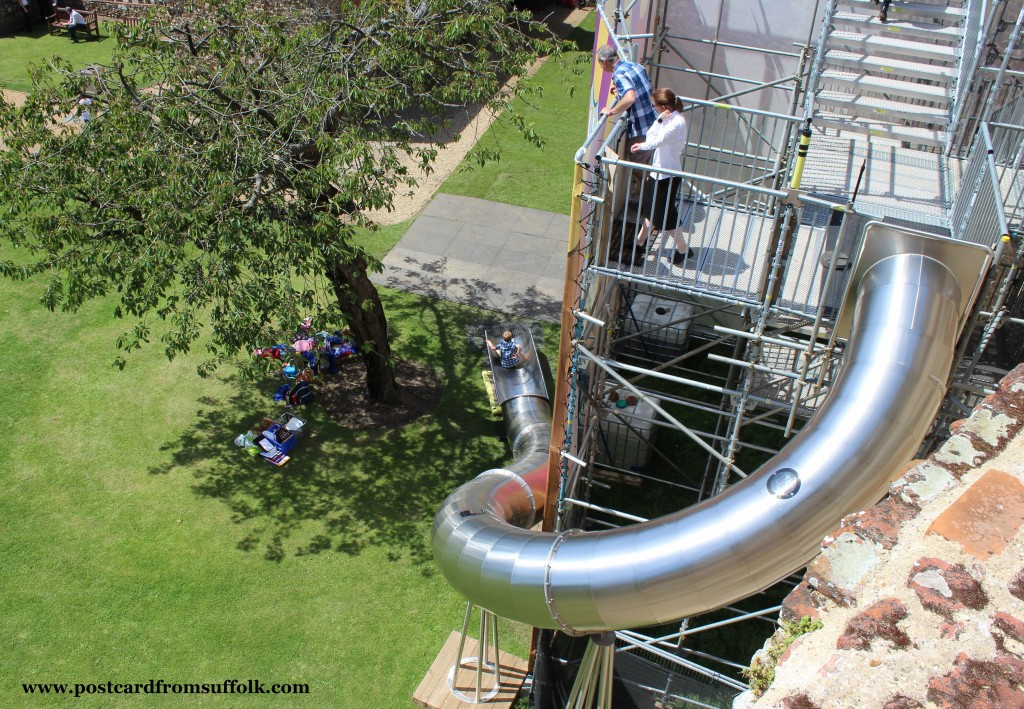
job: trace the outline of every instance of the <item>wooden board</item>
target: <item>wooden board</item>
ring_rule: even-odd
[[[526,678],[528,665],[526,661],[504,652],[500,652],[500,664],[501,686],[497,694],[486,703],[476,704],[461,700],[452,693],[448,684],[448,677],[458,652],[460,633],[453,630],[431,667],[412,697],[414,704],[431,709],[469,709],[482,706],[509,709],[514,702]],[[455,687],[466,696],[473,698],[476,679],[476,665],[461,667],[455,677]],[[477,656],[477,640],[467,636],[463,650],[463,658]],[[493,674],[484,671],[482,694],[487,694],[493,686]]]
[[[487,393],[492,415],[497,416],[501,415],[502,411],[501,407],[498,403],[496,398],[494,385],[493,372],[489,370],[483,370],[481,373],[485,389]]]

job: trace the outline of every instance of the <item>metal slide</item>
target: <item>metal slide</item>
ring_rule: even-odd
[[[839,326],[850,328],[843,369],[822,409],[784,449],[744,480],[713,499],[656,520],[610,531],[547,533],[529,531],[543,491],[548,439],[541,432],[536,391],[504,402],[516,462],[504,469],[488,471],[453,492],[436,515],[433,533],[434,557],[449,583],[473,603],[505,617],[535,626],[580,633],[640,627],[669,622],[715,609],[756,592],[804,566],[819,550],[820,540],[837,526],[841,517],[874,504],[883,496],[894,474],[914,454],[943,397],[957,338],[992,254],[988,249],[872,222],[867,226]]]

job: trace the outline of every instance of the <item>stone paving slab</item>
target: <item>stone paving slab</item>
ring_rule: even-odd
[[[526,208],[513,226],[513,230],[518,233],[537,235],[542,236],[546,234],[556,215],[549,212]]]
[[[516,319],[529,318],[557,322],[560,316],[570,218],[566,215],[454,195],[437,194],[383,261],[385,270],[371,279],[378,285],[498,311]]]

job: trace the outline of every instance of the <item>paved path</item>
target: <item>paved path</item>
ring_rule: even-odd
[[[567,215],[438,193],[384,260],[385,270],[372,279],[379,285],[498,311],[518,319],[559,320],[570,219]]]

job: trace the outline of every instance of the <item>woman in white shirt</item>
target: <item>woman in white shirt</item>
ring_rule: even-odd
[[[686,258],[694,255],[682,235],[677,207],[680,177],[661,172],[656,169],[649,173],[643,187],[640,210],[643,220],[642,226],[636,237],[637,248],[643,249],[653,224],[661,231],[673,231],[675,251],[671,260],[673,264],[681,264]],[[653,103],[659,115],[658,119],[648,131],[644,142],[633,145],[630,152],[654,150],[651,167],[681,170],[681,155],[685,148],[687,139],[687,124],[681,112],[683,104],[671,89],[659,88],[652,92]]]

